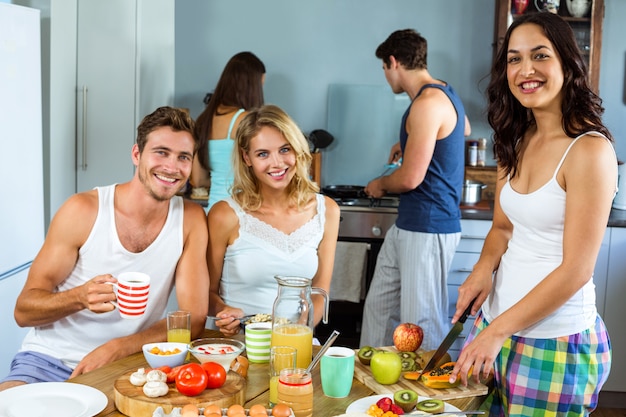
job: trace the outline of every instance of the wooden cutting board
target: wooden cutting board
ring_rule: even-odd
[[[196,397],[188,397],[179,393],[173,384],[169,384],[169,391],[167,395],[161,397],[151,398],[144,395],[142,388],[130,384],[129,377],[135,371],[129,371],[114,382],[115,404],[120,412],[130,417],[141,417],[152,416],[154,411],[158,407],[162,407],[165,413],[170,413],[174,407],[182,407],[187,404],[196,404],[199,408],[214,404],[224,408],[234,404],[244,405],[245,399],[246,380],[240,375],[232,371],[227,374],[226,382],[222,387],[215,389],[208,389]]]
[[[405,389],[410,389],[418,393],[418,395],[433,398],[444,400],[484,395],[488,394],[488,387],[482,384],[478,384],[472,380],[468,381],[468,387],[460,385],[456,387],[445,389],[435,389],[427,387],[421,382],[405,379],[402,375],[396,384],[386,385],[379,384],[373,377],[369,366],[362,364],[359,360],[357,355],[355,355],[355,364],[354,377],[363,384],[374,391],[378,394],[388,394],[392,396],[395,392]],[[378,348],[380,349],[394,352],[398,352],[394,346]]]

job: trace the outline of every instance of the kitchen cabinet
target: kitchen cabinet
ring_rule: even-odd
[[[603,387],[603,391],[626,392],[626,358],[623,353],[626,352],[626,332],[624,328],[624,317],[626,317],[626,304],[624,300],[626,293],[626,252],[626,228],[612,227],[610,231],[610,244],[608,260],[608,272],[606,286],[606,293],[604,301],[604,313],[603,318],[608,329],[612,345],[613,352],[611,372],[607,382]]]
[[[100,185],[124,182],[132,177],[134,170],[130,154],[136,135],[136,127],[144,116],[160,106],[172,104],[174,92],[174,0],[111,0],[104,2],[97,0],[80,0],[77,9],[77,44],[76,133],[76,191],[81,192]]]
[[[566,6],[566,1],[562,0],[558,12],[570,25],[573,30],[580,49],[587,62],[589,75],[589,83],[593,90],[598,94],[599,88],[601,47],[602,45],[602,29],[604,14],[604,0],[592,0],[592,4],[590,10],[586,16],[578,18],[570,15]],[[503,42],[506,31],[511,22],[520,15],[516,13],[514,2],[513,0],[496,0],[494,42],[494,58],[497,50]],[[537,0],[528,0],[528,4],[523,14],[539,12],[536,6]]]
[[[458,296],[458,288],[465,280],[472,270],[474,265],[478,261],[484,242],[485,238],[491,227],[492,222],[485,220],[473,220],[461,219],[461,238],[452,262],[448,278],[449,307],[448,309],[450,321],[455,313]],[[472,317],[467,320],[462,332],[450,349],[449,352],[453,360],[457,359],[466,337],[471,327],[474,317]]]

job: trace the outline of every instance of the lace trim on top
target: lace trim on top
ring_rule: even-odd
[[[240,219],[245,220],[241,226],[242,231],[258,238],[285,252],[290,254],[295,252],[307,244],[313,238],[321,232],[320,215],[319,209],[314,217],[290,234],[287,234],[279,230],[257,218],[245,212],[240,212]]]

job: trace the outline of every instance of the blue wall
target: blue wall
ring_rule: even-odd
[[[194,117],[201,112],[205,93],[212,90],[227,60],[235,53],[245,50],[254,51],[268,67],[265,88],[266,101],[280,105],[291,114],[305,132],[328,127],[328,89],[330,84],[354,84],[387,86],[379,61],[374,55],[375,48],[394,30],[411,27],[422,33],[429,40],[429,69],[432,75],[447,81],[460,93],[473,127],[472,137],[490,137],[490,128],[486,122],[484,92],[492,54],[494,15],[494,0],[317,0],[308,2],[288,0],[185,0],[176,2],[176,104],[190,108]],[[622,17],[626,15],[626,0],[606,0],[606,14],[604,22],[600,90],[606,109],[605,121],[616,137],[618,156],[626,160],[626,121],[625,88],[626,36]],[[363,170],[359,163],[347,159],[346,170]]]

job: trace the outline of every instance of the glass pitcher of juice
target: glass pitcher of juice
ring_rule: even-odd
[[[312,279],[300,277],[291,277],[275,276],[278,283],[278,293],[273,305],[272,318],[271,346],[292,346],[296,348],[296,368],[307,368],[312,360],[312,344],[314,321],[313,303],[311,299],[311,294],[318,294],[323,296],[325,303],[325,308],[323,314],[323,322],[327,323],[328,317],[329,299],[328,294],[324,289],[312,287]]]

